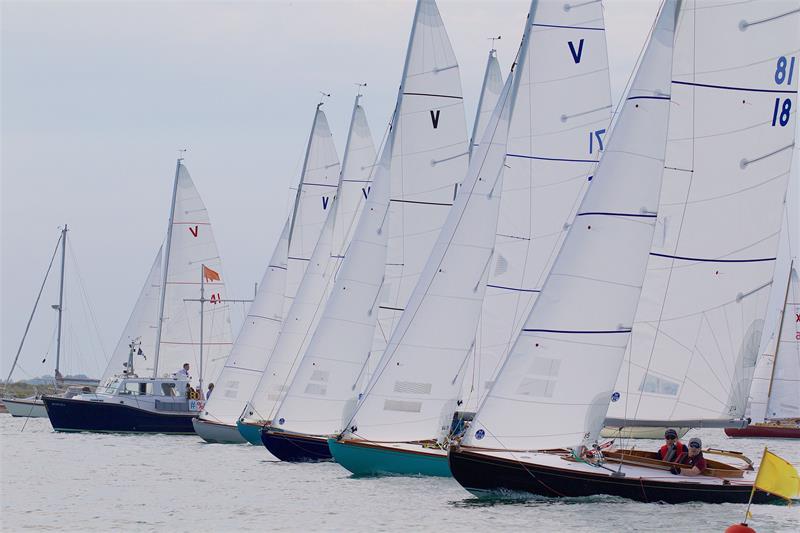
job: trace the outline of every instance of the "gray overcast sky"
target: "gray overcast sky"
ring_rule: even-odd
[[[296,183],[313,110],[322,89],[333,94],[324,106],[340,152],[343,148],[356,82],[368,82],[363,101],[375,139],[379,142],[394,103],[415,2],[269,1],[230,2],[0,1],[1,34],[1,243],[0,376],[5,379],[62,223],[69,223],[71,240],[106,353],[115,345],[165,232],[177,148],[187,147],[186,163],[208,207],[224,265],[230,294],[249,297],[276,240],[289,204],[289,187]],[[460,64],[469,124],[476,104],[491,35],[503,35],[496,48],[505,73],[517,49],[529,5],[529,0],[440,0],[439,6]],[[612,87],[615,100],[620,96],[657,10],[659,0],[605,0]],[[66,370],[98,374],[106,355],[86,337],[88,323],[79,312],[78,291],[70,288],[66,308],[74,313],[69,325]],[[56,302],[54,286],[48,288],[21,359],[24,371],[16,378],[52,373],[54,357],[40,363],[51,344],[54,320],[49,305]],[[241,321],[241,309],[234,316],[234,335]]]

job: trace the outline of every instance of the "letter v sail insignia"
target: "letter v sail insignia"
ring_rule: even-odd
[[[584,38],[580,39],[577,51],[576,52],[575,47],[572,41],[567,42],[573,59],[576,64],[580,63],[582,55],[583,48],[584,42]]]
[[[440,116],[440,110],[436,110],[434,113],[434,110],[430,110],[430,114],[432,122],[433,128],[437,130]]]
[[[192,228],[191,226],[188,228],[191,233],[194,236],[192,237],[197,237],[198,235],[199,227],[200,226],[196,225]]]

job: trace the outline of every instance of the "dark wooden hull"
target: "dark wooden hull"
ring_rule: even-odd
[[[44,396],[43,398],[51,424],[56,431],[71,432],[148,433],[194,434],[192,422],[193,414],[164,414],[156,413],[128,405]]]
[[[282,461],[291,462],[309,462],[332,461],[333,459],[328,445],[327,438],[273,431],[266,428],[261,431],[262,442],[269,452]]]
[[[601,495],[616,496],[644,502],[660,502],[673,504],[693,502],[716,503],[747,503],[751,492],[751,485],[711,485],[688,481],[684,483],[666,482],[636,478],[616,478],[604,473],[587,473],[571,470],[509,460],[463,450],[459,451],[451,450],[448,457],[451,472],[457,481],[468,490],[479,496],[497,495],[510,492],[530,494],[549,497],[583,497]],[[754,503],[781,503],[782,499],[757,490],[753,499]]]
[[[800,439],[800,427],[766,425],[752,424],[745,428],[725,428],[724,431],[727,436],[734,438],[777,438]]]

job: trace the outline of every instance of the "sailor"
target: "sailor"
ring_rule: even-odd
[[[181,379],[190,380],[189,371],[190,367],[189,363],[184,363],[182,368],[173,375],[177,379]]]
[[[707,468],[706,462],[701,451],[702,443],[700,438],[694,437],[689,440],[688,451],[679,455],[676,462],[689,467],[687,468],[681,468],[676,466],[672,467],[671,472],[676,475],[680,474],[690,476],[696,476],[702,474]]]
[[[212,392],[213,392],[215,385],[214,387],[214,383],[209,383],[208,386],[206,396],[206,401],[210,400]]]
[[[664,437],[666,442],[656,453],[660,460],[673,463],[680,454],[686,451],[684,444],[679,441],[677,433],[675,429],[669,428],[665,432]]]

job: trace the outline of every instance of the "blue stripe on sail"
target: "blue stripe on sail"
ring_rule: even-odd
[[[627,100],[645,99],[664,100],[669,100],[672,98],[669,96],[631,96],[633,97],[628,97]]]
[[[295,257],[291,257],[291,256],[287,258],[290,260],[309,261],[310,261],[310,258]]]
[[[269,265],[268,268],[274,268],[283,270],[287,270],[287,267],[276,265]]]
[[[567,25],[556,25],[536,23],[532,23],[531,26],[540,27],[559,28],[570,29],[585,30],[600,31],[604,31],[604,28],[592,27],[569,26]]]
[[[342,179],[343,182],[349,182],[368,183],[372,181],[373,180],[366,179],[368,180],[350,179]]]
[[[629,333],[633,330],[629,329],[613,330],[564,330],[542,329],[533,329],[523,328],[522,331],[525,332],[557,333],[572,334],[606,334]]]
[[[537,289],[530,289],[510,287],[491,284],[487,284],[487,287],[495,288],[512,291],[521,292],[539,293],[541,291]]]
[[[506,156],[509,157],[513,157],[529,159],[551,161],[575,162],[584,163],[598,163],[598,160],[579,159],[557,158],[542,157],[536,156],[531,156],[519,154],[515,154],[507,153]]]
[[[629,217],[652,218],[657,218],[656,214],[627,213],[610,212],[587,212],[575,214],[577,216],[588,216],[592,215],[603,216],[620,216]]]
[[[334,187],[338,187],[338,184],[334,184],[316,183],[305,182],[301,185],[312,186],[331,187],[336,188]]]
[[[672,80],[672,83],[680,85],[693,86],[698,87],[740,91],[785,94],[796,94],[795,90],[764,89],[733,86],[729,86],[706,84],[684,81]]]
[[[674,259],[689,261],[704,262],[733,263],[743,263],[762,262],[775,261],[777,257],[748,259],[724,259],[702,258],[680,256],[651,252],[650,255],[653,256]]]

